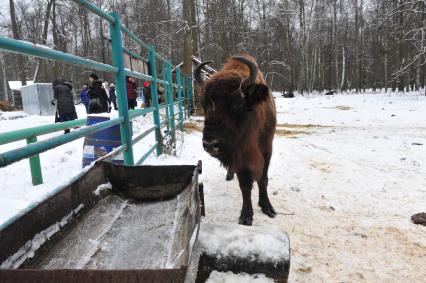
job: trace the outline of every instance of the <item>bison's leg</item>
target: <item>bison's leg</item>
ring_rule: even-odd
[[[262,177],[260,181],[258,181],[259,193],[259,200],[258,204],[261,208],[262,212],[272,218],[274,218],[277,214],[275,210],[270,202],[267,191],[268,181],[268,173],[269,165],[271,157],[271,153],[268,153],[264,155],[265,162]]]
[[[229,181],[233,180],[234,176],[234,172],[230,169],[228,169],[226,177],[226,181]]]
[[[251,199],[251,192],[253,184],[253,179],[251,173],[247,170],[242,170],[238,172],[237,171],[237,175],[239,183],[243,198],[243,203],[241,213],[239,219],[239,224],[250,226],[252,225],[253,217],[253,211]]]

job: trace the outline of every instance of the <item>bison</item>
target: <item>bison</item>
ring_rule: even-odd
[[[205,114],[203,137],[202,141],[205,151],[219,160],[228,171],[227,180],[230,174],[236,172],[243,199],[243,203],[239,220],[239,224],[252,225],[253,217],[253,211],[251,199],[251,192],[254,180],[259,186],[259,199],[258,204],[261,208],[262,212],[272,218],[277,214],[270,202],[267,191],[268,181],[268,172],[272,151],[272,144],[276,126],[276,111],[273,97],[254,58],[246,55],[230,58],[221,70],[211,75],[209,79],[204,82],[201,76],[201,69],[212,61],[203,62],[198,65],[194,71],[194,77],[196,81],[203,88],[202,104]]]

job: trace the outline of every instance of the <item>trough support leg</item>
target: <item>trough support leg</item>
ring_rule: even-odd
[[[253,184],[253,179],[249,170],[244,169],[237,173],[240,188],[242,192],[243,199],[243,203],[241,213],[239,219],[239,224],[250,226],[252,225],[253,217],[253,211],[251,197],[251,192]]]

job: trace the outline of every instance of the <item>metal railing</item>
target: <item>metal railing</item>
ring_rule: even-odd
[[[146,44],[128,29],[121,25],[118,13],[106,13],[88,0],[72,0],[109,22],[112,54],[112,65],[110,65],[23,41],[0,37],[0,51],[11,52],[53,60],[105,72],[113,73],[115,78],[119,118],[85,127],[67,134],[54,137],[41,141],[37,141],[38,136],[86,125],[87,119],[81,119],[67,122],[24,129],[0,134],[0,145],[26,139],[28,145],[9,151],[0,154],[0,168],[4,167],[24,159],[29,158],[33,186],[43,183],[39,154],[46,151],[88,135],[108,128],[119,124],[122,145],[101,159],[111,158],[118,154],[123,153],[125,165],[141,164],[154,150],[158,156],[162,153],[161,136],[161,127],[165,124],[174,141],[176,131],[174,108],[176,104],[173,93],[175,89],[178,111],[178,127],[182,128],[183,120],[190,115],[190,105],[192,97],[192,78],[181,74],[179,66],[175,68],[177,82],[173,82],[171,62],[155,52],[154,46]],[[152,101],[152,107],[128,111],[125,76],[130,76],[151,82],[150,86]],[[122,39],[123,33],[148,52],[148,59],[149,75],[134,71],[125,68],[124,63],[123,52],[138,59],[142,57],[122,46]],[[153,113],[154,126],[132,139],[130,120],[149,113]],[[152,132],[155,132],[155,144],[135,164],[133,152],[133,145],[140,141]],[[157,83],[163,84],[165,102],[159,105]],[[157,60],[161,62],[162,80],[157,78]],[[160,121],[160,110],[166,108],[166,120]]]

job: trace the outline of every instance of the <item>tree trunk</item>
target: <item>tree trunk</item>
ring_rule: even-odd
[[[342,90],[346,89],[344,88],[345,82],[345,77],[346,65],[345,67],[346,59],[345,50],[345,46],[342,46],[342,72],[340,88]]]
[[[42,37],[42,41],[41,42],[44,46],[47,42],[48,31],[50,16],[51,11],[53,3],[56,1],[54,0],[49,0],[46,7],[46,13],[45,11],[43,30]],[[38,81],[38,76],[40,72],[40,69],[44,70],[44,78],[45,80],[47,70],[45,62],[41,59],[37,59],[37,63],[33,78],[34,83]]]
[[[354,0],[355,6],[355,54],[355,82],[354,80],[356,91],[359,92],[360,90],[360,76],[359,67],[360,69],[359,54],[360,50],[359,49],[359,17],[358,4],[358,0]]]
[[[183,73],[186,75],[191,75],[192,73],[192,61],[191,57],[193,53],[192,47],[192,43],[191,26],[190,28],[191,22],[191,1],[193,0],[183,0],[183,15],[185,23],[185,27],[184,44],[183,48],[184,50],[184,58]]]
[[[299,90],[301,91],[302,95],[306,88],[305,81],[305,70],[304,72],[306,60],[305,51],[306,46],[305,45],[305,36],[306,38],[305,31],[305,5],[304,0],[299,0],[299,14],[300,36],[300,49],[301,55],[299,67]]]
[[[19,30],[16,19],[15,9],[14,2],[13,0],[9,0],[10,15],[12,28],[13,38],[17,40],[21,40]],[[25,69],[23,56],[19,55],[16,55],[19,72],[19,75],[22,86],[26,85],[26,74]]]
[[[0,62],[2,71],[3,79],[3,83],[4,99],[6,102],[9,101],[8,92],[7,82],[6,71],[6,66],[3,54],[0,54]]]

